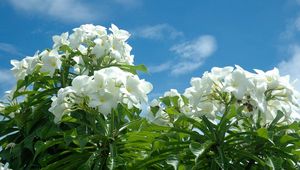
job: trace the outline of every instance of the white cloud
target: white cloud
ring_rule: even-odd
[[[290,75],[292,81],[293,80],[298,79],[295,85],[298,91],[299,90],[300,92],[300,44],[297,40],[296,36],[298,36],[300,32],[300,15],[298,15],[298,16],[292,19],[287,23],[285,31],[281,33],[280,38],[284,38],[284,44],[279,48],[285,49],[284,51],[291,56],[286,60],[281,61],[278,65],[279,70],[282,75]],[[299,6],[300,4],[300,0],[295,0],[295,1]]]
[[[160,72],[168,70],[171,66],[171,62],[165,62],[167,63],[163,63],[159,65],[155,66],[149,66],[149,72],[154,73]]]
[[[172,67],[171,73],[175,75],[178,75],[191,72],[197,69],[202,65],[206,58],[210,56],[216,51],[217,47],[216,41],[214,37],[210,35],[204,35],[199,37],[195,40],[186,42],[176,45],[172,46],[170,50],[176,53],[180,58],[179,62]]]
[[[298,90],[300,91],[300,55],[300,46],[298,45],[293,45],[289,48],[289,52],[290,52],[292,56],[287,60],[285,61],[281,61],[278,65],[279,70],[282,75],[290,75],[292,81],[293,80],[297,79],[298,80],[295,85]]]
[[[7,69],[0,69],[0,96],[3,96],[3,93],[8,90],[12,88],[15,83],[15,79],[11,71]]]
[[[175,28],[168,24],[164,23],[165,24],[159,24],[150,26],[146,26],[138,28],[132,31],[132,35],[135,37],[139,37],[142,38],[155,40],[168,39],[173,39],[184,36],[183,35],[183,33],[175,29]]]
[[[94,20],[97,17],[95,17],[93,9],[85,3],[80,1],[81,0],[20,0],[9,0],[10,4],[14,6],[17,10],[20,10],[31,13],[37,13],[40,15],[44,15],[65,21],[72,22],[86,22]],[[97,15],[99,15],[98,12]]]
[[[20,52],[18,50],[14,45],[8,43],[0,42],[0,51],[2,51],[6,53],[18,56],[22,56],[23,54]]]
[[[170,71],[172,75],[179,75],[192,72],[193,71],[199,68],[204,62],[206,58],[210,56],[215,52],[217,48],[217,44],[215,39],[213,36],[209,35],[203,35],[194,40],[190,41],[188,41],[178,44],[175,45],[170,48],[170,51],[174,52],[179,57],[177,58],[172,60],[156,66],[151,66],[149,67],[149,71],[153,73],[165,71],[169,70]]]
[[[172,67],[171,74],[176,75],[180,75],[182,74],[191,72],[199,68],[202,64],[202,62],[193,62],[183,61],[185,62],[181,62],[177,64]]]
[[[181,56],[183,58],[190,59],[194,60],[201,61],[212,54],[216,49],[216,42],[214,37],[210,35],[205,35],[197,38],[196,40],[182,43],[177,45],[174,45],[170,50]]]

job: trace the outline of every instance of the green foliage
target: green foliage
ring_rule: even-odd
[[[275,120],[263,128],[257,124],[255,118],[242,116],[243,108],[238,108],[229,102],[219,121],[213,122],[204,116],[199,119],[188,118],[178,110],[178,97],[166,97],[161,99],[166,106],[166,113],[173,118],[172,126],[164,126],[153,124],[139,116],[140,111],[136,109],[130,109],[120,104],[106,119],[102,114],[98,114],[96,110],[89,108],[85,110],[75,110],[69,115],[65,115],[60,124],[54,124],[53,116],[48,110],[51,104],[50,97],[54,95],[58,89],[52,79],[44,79],[34,80],[27,79],[18,82],[18,88],[31,86],[32,90],[14,93],[14,97],[26,94],[29,99],[8,106],[1,114],[4,118],[0,123],[0,143],[3,149],[0,153],[2,160],[9,162],[12,169],[124,169],[237,169],[299,169],[300,151],[300,122],[294,122],[287,124],[278,123],[284,114],[279,111]],[[15,113],[15,118],[10,118],[10,113]]]

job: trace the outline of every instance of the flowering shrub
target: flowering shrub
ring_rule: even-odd
[[[144,105],[148,102],[148,95],[153,87],[150,83],[138,77],[137,71],[147,72],[144,65],[135,66],[131,48],[126,42],[130,35],[127,31],[120,29],[113,24],[108,32],[105,27],[88,24],[75,28],[71,34],[67,32],[53,37],[53,47],[37,53],[32,57],[26,57],[20,61],[12,60],[12,70],[18,84],[7,94],[7,99],[0,104],[0,113],[3,119],[0,123],[0,156],[5,165],[0,163],[0,167],[18,169],[205,169],[300,169],[300,122],[292,116],[299,113],[299,95],[290,82],[288,76],[281,77],[277,69],[265,72],[258,70],[253,73],[246,71],[239,66],[219,68],[215,67],[209,72],[205,72],[201,78],[192,78],[190,87],[181,95],[175,88],[168,91],[161,97],[152,101],[144,117],[140,115]]]

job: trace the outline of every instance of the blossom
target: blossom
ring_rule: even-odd
[[[290,115],[299,111],[298,105],[297,105],[299,97],[299,92],[295,90],[289,80],[289,76],[280,76],[278,69],[274,68],[274,69],[266,72],[259,70],[255,70],[255,73],[251,73],[236,65],[235,68],[231,67],[217,68],[216,67],[212,68],[211,72],[205,72],[202,77],[191,78],[191,86],[185,90],[184,95],[188,100],[192,108],[192,114],[187,115],[191,117],[198,117],[202,115],[205,115],[211,119],[214,120],[217,114],[224,112],[224,106],[230,99],[235,98],[236,104],[244,106],[243,114],[247,115],[251,115],[257,118],[259,111],[261,114],[261,123],[264,124],[272,122],[275,119],[278,109],[284,113],[284,117],[279,121],[290,121],[291,119]],[[225,99],[224,96],[230,96]]]
[[[54,43],[53,46],[53,48],[58,48],[63,45],[69,45],[70,43],[68,39],[69,33],[67,32],[63,33],[60,35],[61,36],[57,35],[53,36],[52,39]]]
[[[129,38],[130,34],[125,30],[119,29],[116,25],[112,24],[111,23],[111,28],[108,29],[113,33],[113,34],[116,39],[119,39],[125,41]]]
[[[55,118],[54,121],[56,122],[60,121],[63,115],[66,114],[70,113],[74,105],[75,100],[75,96],[76,92],[72,87],[65,87],[67,88],[62,88],[58,91],[57,96],[53,96],[51,99],[52,101],[51,106],[49,109],[50,112],[54,114]]]
[[[37,52],[33,55],[35,56],[30,57],[32,56],[28,56],[23,59],[24,60],[26,61],[27,65],[26,73],[29,75],[33,73],[39,64],[40,61],[39,58],[38,52]]]
[[[120,104],[126,105],[129,109],[133,107],[141,109],[141,103],[145,103],[148,99],[147,95],[152,89],[152,85],[148,82],[131,73],[124,71],[117,67],[109,67],[99,70],[95,71],[92,76],[82,75],[75,77],[72,82],[70,86],[59,90],[58,94],[52,98],[52,103],[51,107],[49,111],[56,115],[56,122],[59,121],[64,114],[68,114],[74,108],[79,108],[84,105],[86,105],[91,108],[93,108],[105,116],[111,113],[112,109],[114,109]]]
[[[60,69],[62,64],[62,61],[60,60],[61,56],[58,54],[57,50],[50,50],[52,51],[45,50],[40,54],[41,56],[41,60],[42,64],[41,69],[40,71],[45,73],[49,73],[50,76],[53,77],[53,75],[56,69]]]
[[[20,60],[22,61],[15,60],[11,60],[11,64],[13,65],[13,68],[11,69],[13,73],[15,78],[17,79],[15,80],[22,80],[27,76],[27,72],[28,64],[26,60]]]
[[[106,42],[103,40],[99,38],[94,40],[95,45],[91,52],[91,53],[96,55],[98,57],[102,57],[106,54],[108,49],[108,45],[107,42]]]
[[[150,106],[148,108],[148,112],[151,114],[148,114],[148,118],[151,122],[159,125],[170,126],[171,126],[171,121],[169,115],[165,112],[163,107],[160,101],[156,99],[155,99],[150,102]],[[154,110],[156,111],[153,111]]]
[[[225,82],[224,80],[225,86],[224,84],[225,91],[233,93],[236,98],[238,99],[242,99],[245,95],[246,94],[248,89],[253,87],[250,86],[253,86],[253,82],[251,80],[251,75],[247,74],[247,72],[240,68],[236,68],[231,74],[225,78]]]
[[[95,108],[101,113],[106,116],[110,113],[111,113],[112,109],[117,107],[118,102],[118,98],[117,94],[112,92],[101,89],[96,93],[89,95],[89,97],[90,101],[88,105],[93,108]]]
[[[127,104],[131,105],[131,102],[136,107],[140,108],[140,103],[136,101],[148,102],[147,101],[148,99],[146,94],[150,93],[150,92],[152,89],[153,88],[151,83],[144,81],[146,80],[141,80],[135,75],[131,76],[127,76],[125,82],[126,80],[124,91],[123,89],[124,94],[126,94],[129,101],[127,101]]]

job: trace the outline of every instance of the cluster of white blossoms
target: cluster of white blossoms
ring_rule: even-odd
[[[221,68],[215,67],[211,69],[211,72],[205,72],[202,77],[192,78],[191,81],[191,87],[186,89],[183,96],[187,97],[194,113],[191,115],[198,116],[205,115],[212,119],[214,119],[218,113],[224,112],[224,101],[222,101],[220,94],[229,94],[230,98],[234,96],[236,103],[241,106],[245,106],[244,111],[246,115],[257,117],[258,113],[261,113],[263,123],[270,123],[276,117],[278,109],[285,114],[283,121],[287,121],[291,120],[291,114],[297,113],[298,107],[299,92],[295,90],[291,84],[288,76],[280,76],[278,69],[274,68],[274,69],[266,72],[259,70],[253,70],[256,72],[254,73],[249,72],[238,66],[228,67]]]
[[[109,67],[94,72],[93,76],[82,75],[77,77],[72,80],[72,85],[65,88],[59,89],[57,97],[52,97],[52,104],[49,110],[51,112],[55,115],[55,120],[56,122],[60,121],[63,115],[67,114],[76,109],[84,109],[80,107],[87,106],[93,108],[97,110],[102,114],[106,116],[111,113],[112,109],[116,108],[119,103],[126,104],[129,109],[134,107],[140,109],[141,109],[141,103],[148,101],[147,95],[152,89],[152,85],[144,80],[139,78],[138,76],[128,72],[126,72],[117,67]]]
[[[20,61],[16,60],[12,60],[11,63],[13,66],[12,70],[14,75],[17,80],[23,80],[26,76],[31,74],[36,71],[53,77],[55,71],[61,69],[62,65],[62,58],[71,58],[75,62],[73,70],[79,74],[86,74],[89,72],[87,65],[95,66],[113,64],[127,64],[132,65],[134,56],[130,54],[132,48],[126,41],[130,35],[127,31],[119,29],[118,27],[112,24],[109,29],[111,33],[107,33],[107,28],[100,26],[95,26],[91,24],[87,24],[74,29],[72,35],[67,32],[60,35],[53,36],[54,45],[52,49],[48,49],[41,52],[37,52],[34,56],[30,57],[28,56]]]

